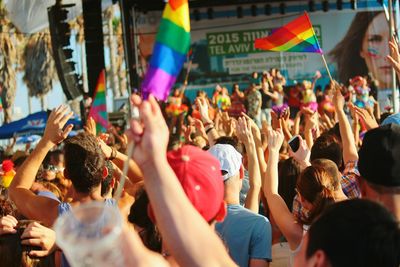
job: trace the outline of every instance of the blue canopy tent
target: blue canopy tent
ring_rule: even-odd
[[[36,134],[40,135],[43,134],[46,124],[48,116],[48,112],[44,111],[41,111],[36,113],[31,114],[24,118],[4,125],[0,127],[0,139],[6,139],[11,138],[15,136],[30,135]],[[69,120],[66,124],[74,124],[74,130],[82,129],[82,124],[79,118],[76,117]]]

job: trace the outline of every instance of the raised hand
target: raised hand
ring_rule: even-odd
[[[139,109],[140,120],[131,120],[130,125],[130,129],[126,132],[131,141],[135,142],[135,146],[133,154],[133,159],[139,166],[143,170],[144,165],[149,162],[153,162],[163,157],[162,155],[166,153],[168,144],[169,134],[168,128],[158,104],[153,96],[150,96],[148,100],[143,100],[138,96],[134,94],[131,98],[133,105]]]
[[[360,108],[356,106],[353,106],[355,114],[364,122],[366,127],[367,127],[367,130],[373,129],[379,127],[378,123],[376,121],[372,115],[365,109]]]
[[[317,112],[313,113],[315,114],[310,115],[306,115],[305,118],[305,130],[309,130],[318,129],[319,125],[319,117]]]
[[[207,136],[204,125],[203,124],[201,120],[197,119],[193,119],[193,123],[198,133],[207,140],[208,139]]]
[[[238,122],[236,126],[236,133],[239,140],[246,146],[253,142],[254,142],[253,137],[251,124],[247,122],[246,118],[242,117],[238,119]]]
[[[43,136],[43,140],[49,141],[55,145],[61,143],[68,135],[72,131],[73,125],[71,124],[64,128],[64,127],[67,122],[71,117],[74,113],[72,111],[68,111],[68,107],[64,105],[60,105],[60,106],[54,109],[50,114],[48,118],[45,130]]]
[[[7,234],[13,234],[17,232],[16,229],[15,229],[18,223],[18,222],[13,216],[9,215],[5,216],[0,218],[0,235]]]
[[[209,109],[208,104],[206,99],[201,97],[198,97],[195,102],[199,111],[199,112],[201,116],[201,120],[204,122],[211,122],[211,119],[209,118],[208,107]]]
[[[182,129],[184,133],[184,135],[186,142],[192,142],[191,135],[193,131],[193,130],[191,125],[185,126],[187,125],[182,125]]]
[[[306,140],[305,140],[299,135],[298,134],[299,140],[300,138],[299,143],[300,144],[298,150],[295,152],[293,152],[289,145],[289,149],[290,147],[289,153],[291,157],[292,157],[303,166],[308,166],[309,164],[310,155],[311,153],[307,145]]]
[[[340,87],[335,81],[334,85],[335,91],[333,97],[333,101],[335,108],[336,112],[341,111],[343,111],[344,106],[345,102],[345,100],[341,92]]]
[[[247,126],[248,124],[251,128],[253,137],[256,139],[259,139],[261,142],[261,133],[259,128],[255,122],[249,116],[243,112],[241,114],[247,121]]]
[[[31,250],[29,253],[30,256],[37,257],[42,257],[46,256],[50,254],[54,251],[56,247],[55,243],[56,237],[55,232],[51,229],[44,226],[37,222],[31,222],[24,231],[21,236],[22,241],[20,242],[24,245],[39,247],[42,249],[40,250]]]
[[[284,136],[282,131],[283,130],[279,128],[276,130],[269,130],[268,133],[268,148],[270,152],[275,152],[279,153],[279,151],[282,145],[284,140]]]
[[[102,139],[98,138],[98,142],[103,153],[106,158],[110,158],[112,153],[112,148],[105,143]]]
[[[89,117],[87,120],[85,127],[84,125],[84,130],[89,133],[95,136],[96,136],[96,123],[92,117]]]

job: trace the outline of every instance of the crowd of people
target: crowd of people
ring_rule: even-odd
[[[131,120],[125,133],[113,128],[107,133],[97,133],[94,120],[89,118],[84,131],[72,137],[68,137],[73,125],[65,125],[72,115],[67,106],[60,106],[50,113],[43,136],[34,149],[3,153],[0,207],[0,266],[69,266],[68,254],[59,247],[53,226],[60,216],[74,216],[73,209],[96,202],[119,210],[124,222],[123,231],[118,240],[122,259],[114,266],[233,266],[248,267],[283,266],[369,266],[400,267],[400,114],[390,114],[390,107],[380,107],[374,96],[375,86],[369,77],[355,76],[345,85],[332,81],[322,89],[315,85],[322,74],[317,71],[311,81],[305,80],[291,87],[276,68],[261,74],[253,73],[244,91],[235,83],[231,91],[219,84],[210,98],[201,90],[192,105],[184,95],[184,87],[173,90],[168,103],[159,103],[151,96],[146,101],[133,94],[130,100],[140,116]],[[387,59],[400,77],[400,56],[397,44],[390,42],[392,53]],[[121,197],[116,197],[120,182],[126,179]],[[134,143],[132,154],[128,153],[130,141]],[[127,166],[126,177],[122,170],[126,162]],[[82,263],[90,266],[89,260]]]

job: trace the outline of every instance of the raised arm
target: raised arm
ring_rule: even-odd
[[[258,162],[256,148],[252,133],[251,126],[252,125],[248,124],[245,118],[239,118],[236,130],[237,135],[239,139],[244,145],[246,150],[248,161],[249,183],[250,187],[245,200],[245,207],[253,212],[258,213],[259,209],[260,194],[261,184],[261,177],[260,170]]]
[[[73,127],[73,125],[69,125],[63,130],[64,126],[73,113],[67,111],[67,106],[60,106],[53,110],[49,116],[44,134],[42,138],[33,151],[18,170],[9,188],[10,198],[13,200],[21,214],[28,218],[41,221],[48,226],[51,226],[58,215],[57,209],[58,205],[58,202],[52,199],[35,195],[30,189],[35,181],[35,177],[40,166],[46,155],[53,147],[61,142],[66,138]]]
[[[99,143],[105,157],[112,161],[118,168],[123,169],[124,163],[125,165],[126,160],[128,160],[128,156],[107,145],[104,141],[100,140],[99,139]],[[132,184],[134,184],[138,182],[143,180],[143,175],[140,169],[136,163],[131,159],[129,159],[128,176]]]
[[[345,164],[350,161],[358,161],[358,154],[351,126],[343,109],[345,102],[344,98],[341,92],[339,85],[335,84],[336,90],[334,94],[333,100],[335,107],[335,109],[339,123],[339,127],[343,146],[343,159]]]
[[[219,238],[192,205],[185,194],[174,172],[167,161],[166,152],[168,141],[168,128],[157,103],[151,95],[148,101],[142,101],[138,96],[132,96],[132,102],[139,107],[141,122],[135,121],[131,121],[131,130],[127,133],[135,143],[135,148],[133,154],[133,158],[137,162],[143,173],[146,190],[150,200],[158,226],[169,251],[174,257],[180,266],[235,266]]]
[[[281,231],[288,241],[289,245],[292,250],[296,249],[300,243],[302,238],[302,227],[297,223],[282,197],[278,194],[278,173],[279,151],[284,139],[284,137],[281,129],[275,130],[268,130],[268,141],[269,155],[266,176],[265,174],[264,181],[263,190],[268,203],[268,206],[275,221]]]
[[[244,113],[241,115],[247,119],[247,125],[250,125],[252,130],[252,134],[255,144],[258,162],[260,170],[260,174],[262,175],[265,173],[267,165],[265,160],[261,134],[260,130],[254,121],[248,116]]]
[[[197,98],[196,100],[196,104],[199,110],[200,116],[201,114],[201,119],[204,125],[206,133],[208,137],[209,145],[212,146],[214,145],[216,140],[219,136],[213,122],[209,117],[208,110],[208,106],[207,101],[203,98]]]

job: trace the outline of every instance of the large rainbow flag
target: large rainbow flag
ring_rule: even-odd
[[[150,93],[160,100],[167,100],[170,90],[174,84],[181,70],[190,46],[190,22],[188,0],[169,0],[165,7],[156,38],[156,42],[153,49],[153,52],[146,75],[142,84],[142,93],[145,100]]]
[[[105,70],[102,70],[99,76],[97,84],[93,98],[93,100],[89,113],[89,117],[92,117],[96,123],[96,131],[97,133],[104,132],[107,130],[109,125],[108,118],[106,103],[106,98],[105,89],[106,85],[105,78]]]
[[[301,16],[299,17],[280,28],[274,31],[267,37],[261,38],[255,40],[255,48],[265,50],[274,51],[301,52],[306,52],[323,54],[323,52],[319,45],[318,40],[316,36],[310,20],[308,15],[306,12]]]

